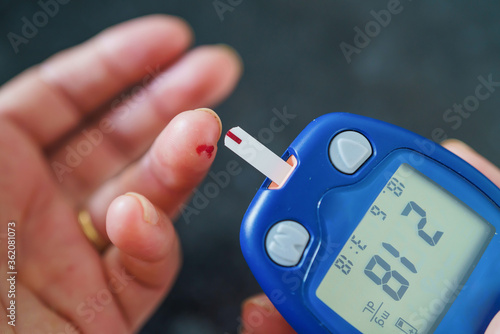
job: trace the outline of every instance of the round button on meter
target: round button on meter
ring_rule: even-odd
[[[340,172],[347,174],[352,174],[356,172],[372,154],[372,148],[370,143],[366,137],[360,133],[355,131],[343,131],[335,136],[329,146],[329,156],[332,163]]]
[[[288,220],[279,222],[272,226],[267,235],[265,244],[268,255],[275,263],[281,266],[288,267],[296,266],[298,264],[309,241],[310,236],[305,227],[294,221]]]

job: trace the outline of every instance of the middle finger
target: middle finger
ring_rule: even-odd
[[[180,112],[202,106],[216,104],[230,93],[239,77],[241,70],[241,65],[237,56],[230,48],[222,46],[205,46],[193,50],[149,84],[132,88],[132,95],[119,103],[112,104],[108,113],[72,138],[49,156],[49,161],[60,183],[75,198],[80,202],[85,198],[104,181],[115,175],[130,163],[143,154],[158,134],[173,117]]]

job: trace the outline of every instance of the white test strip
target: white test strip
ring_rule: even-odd
[[[294,168],[249,134],[239,127],[235,127],[227,132],[224,142],[225,146],[230,149],[270,179],[280,186],[282,186],[290,174],[293,169]]]

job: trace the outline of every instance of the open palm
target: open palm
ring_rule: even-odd
[[[116,26],[81,45],[52,57],[44,63],[28,70],[0,89],[0,217],[1,273],[10,272],[7,260],[7,225],[15,226],[16,254],[15,298],[8,298],[10,285],[6,279],[0,280],[0,333],[126,333],[136,331],[145,321],[172,285],[180,264],[179,243],[171,221],[197,184],[201,181],[214,158],[221,127],[218,117],[208,109],[180,112],[219,102],[231,92],[241,72],[239,60],[229,48],[222,46],[206,46],[187,51],[192,37],[189,27],[180,19],[164,16],[150,16]],[[99,253],[84,235],[77,221],[78,213],[82,208],[88,211],[98,232],[109,245],[103,253]],[[16,300],[16,327],[8,325],[10,300]]]

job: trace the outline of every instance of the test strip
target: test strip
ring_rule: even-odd
[[[280,186],[282,186],[290,174],[293,169],[294,168],[249,134],[239,127],[235,127],[227,132],[224,142],[225,146],[230,149],[270,179]]]

